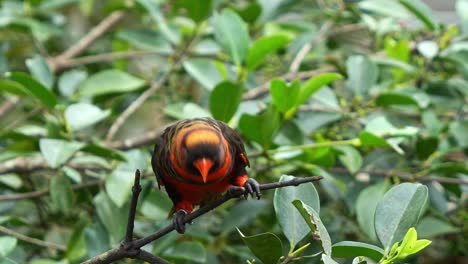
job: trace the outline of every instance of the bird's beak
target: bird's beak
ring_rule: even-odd
[[[196,160],[193,164],[197,168],[201,175],[204,183],[206,183],[208,173],[211,168],[214,164],[214,162],[210,159],[204,158]]]

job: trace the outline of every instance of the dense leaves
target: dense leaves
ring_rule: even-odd
[[[210,117],[226,122],[241,134],[250,163],[248,174],[262,183],[281,181],[312,175],[324,176],[320,183],[294,186],[263,192],[261,201],[253,199],[230,201],[194,221],[184,236],[171,233],[143,247],[149,252],[174,263],[357,263],[426,263],[429,259],[435,263],[463,262],[455,256],[468,255],[466,246],[467,198],[468,96],[468,0],[439,1],[455,11],[448,15],[456,24],[447,24],[431,6],[431,1],[414,0],[300,1],[266,1],[140,0],[130,1],[0,0],[0,223],[0,263],[79,263],[119,245],[124,238],[135,169],[142,171],[142,189],[136,213],[134,237],[145,237],[165,226],[172,204],[163,187],[158,191],[149,162],[157,135],[165,126],[180,118]],[[123,263],[140,263],[136,260],[118,260]]]

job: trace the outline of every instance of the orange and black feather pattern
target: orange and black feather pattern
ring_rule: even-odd
[[[243,186],[248,179],[245,167],[249,165],[244,146],[240,135],[226,124],[222,122],[207,118],[197,118],[179,121],[166,128],[156,143],[152,159],[152,164],[159,186],[163,185],[174,204],[173,212],[182,209],[190,213],[195,205],[203,204],[217,197],[225,191],[232,185]],[[210,169],[206,173],[205,180],[194,165],[200,159],[210,159]]]

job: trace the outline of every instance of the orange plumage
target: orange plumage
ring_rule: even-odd
[[[206,118],[197,118],[177,122],[166,129],[156,143],[152,160],[152,166],[157,178],[159,185],[163,185],[174,204],[173,212],[177,214],[174,219],[177,231],[184,233],[184,226],[180,222],[184,214],[192,212],[194,206],[198,204],[202,205],[219,196],[232,185],[245,187],[249,193],[260,196],[258,184],[255,180],[249,178],[245,169],[249,164],[243,143],[238,133],[231,128],[225,123]]]

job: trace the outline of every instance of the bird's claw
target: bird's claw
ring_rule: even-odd
[[[181,209],[174,213],[173,218],[173,224],[176,231],[181,234],[185,233],[185,226],[184,219],[187,214],[188,214],[186,210]]]
[[[245,192],[244,197],[247,199],[249,193],[252,197],[253,198],[255,194],[255,196],[258,200],[259,199],[261,198],[260,185],[255,179],[251,178],[250,178],[244,183],[244,187],[246,190],[246,194]]]

